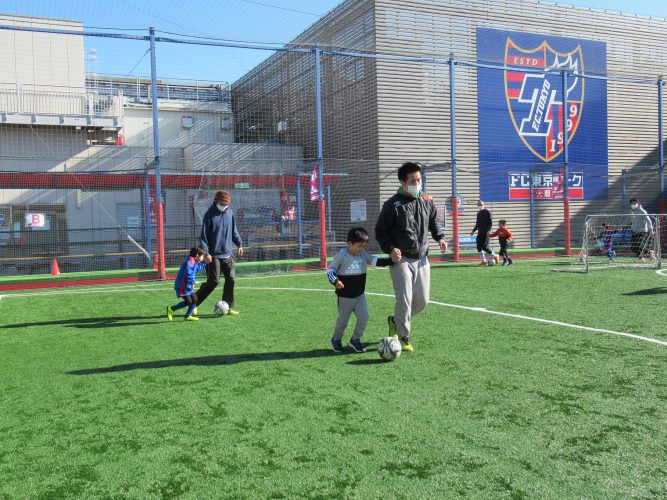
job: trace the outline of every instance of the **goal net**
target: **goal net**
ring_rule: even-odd
[[[553,271],[570,272],[587,272],[592,269],[617,267],[626,268],[653,268],[657,269],[661,268],[660,236],[661,232],[660,217],[654,214],[619,214],[615,215],[602,214],[586,216],[581,250],[575,261],[569,266],[553,269]]]

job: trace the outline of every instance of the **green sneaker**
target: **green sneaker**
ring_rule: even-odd
[[[402,350],[410,352],[414,352],[414,348],[410,342],[409,337],[402,337],[400,340],[402,344]]]
[[[198,321],[199,319],[200,318],[191,315],[189,316],[184,317],[185,321]]]
[[[173,313],[173,309],[172,311],[171,306],[167,306],[167,317],[169,321],[172,321],[173,317],[172,315]]]
[[[194,316],[198,316],[198,309],[196,306],[192,312],[193,317]]]
[[[240,313],[238,311],[231,309],[230,309],[227,314],[230,315],[239,315]]]
[[[397,339],[398,339],[398,337],[396,333],[396,325],[394,320],[394,316],[388,316],[387,320],[388,324],[388,336],[391,336]]]

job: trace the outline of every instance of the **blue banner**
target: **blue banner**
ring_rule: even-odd
[[[608,150],[607,109],[607,80],[581,77],[589,66],[599,70],[606,68],[606,46],[604,42],[481,28],[477,28],[477,62],[499,68],[478,68],[478,102],[480,181],[480,197],[487,201],[524,201],[530,198],[531,179],[534,200],[562,200],[565,181],[572,199],[588,200],[607,197]],[[568,128],[569,179],[564,179],[564,127]],[[568,70],[566,110],[561,70]]]

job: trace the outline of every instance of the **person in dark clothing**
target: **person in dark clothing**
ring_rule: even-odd
[[[491,212],[485,207],[484,201],[479,200],[477,204],[478,213],[477,211],[476,223],[470,235],[473,235],[477,230],[476,245],[481,261],[480,265],[487,265],[486,254],[491,256],[495,262],[493,263],[497,264],[499,260],[497,254],[488,247],[489,235],[492,230],[493,225]]]
[[[218,285],[220,280],[220,274],[224,274],[224,284],[222,298],[230,307],[229,314],[238,316],[239,312],[233,309],[234,300],[235,272],[232,243],[238,247],[238,256],[243,257],[243,247],[242,240],[235,222],[234,215],[230,207],[231,196],[226,190],[217,191],[212,205],[207,211],[203,218],[200,238],[201,246],[212,258],[212,262],[207,265],[207,280],[201,286],[197,292],[197,304],[201,304]]]
[[[382,250],[389,254],[394,264],[390,269],[396,299],[393,316],[388,316],[389,335],[400,339],[404,350],[412,352],[414,349],[410,341],[411,319],[425,308],[429,302],[430,282],[430,266],[427,258],[429,232],[443,253],[448,249],[444,231],[438,219],[437,210],[431,197],[421,192],[421,180],[422,166],[415,162],[406,162],[398,170],[398,177],[400,184],[398,192],[384,203],[375,226],[376,238]]]
[[[352,313],[356,315],[357,321],[349,345],[355,352],[365,352],[367,348],[360,342],[369,318],[368,308],[365,295],[366,274],[368,265],[381,266],[385,267],[391,265],[391,258],[378,258],[366,252],[369,236],[365,229],[360,227],[349,229],[347,237],[347,247],[340,250],[327,269],[327,278],[336,289],[338,312],[338,317],[331,340],[332,349],[336,352],[343,352],[342,338]]]

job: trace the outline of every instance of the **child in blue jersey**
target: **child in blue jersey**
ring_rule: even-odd
[[[350,317],[353,312],[357,319],[356,325],[348,345],[356,352],[365,352],[366,349],[360,340],[364,332],[369,316],[365,293],[366,274],[368,265],[385,266],[391,265],[391,258],[378,258],[366,252],[369,236],[365,229],[358,227],[349,230],[347,237],[347,247],[340,250],[327,269],[328,280],[336,287],[338,310],[339,314],[331,340],[332,349],[336,352],[343,352],[342,338]]]
[[[170,322],[173,318],[173,312],[184,307],[188,307],[184,320],[193,321],[199,320],[193,313],[197,306],[197,297],[194,288],[196,274],[206,268],[206,264],[211,262],[211,258],[201,247],[193,247],[190,251],[189,258],[184,261],[180,268],[175,281],[174,288],[178,297],[183,299],[181,302],[173,306],[167,306],[167,316]]]

